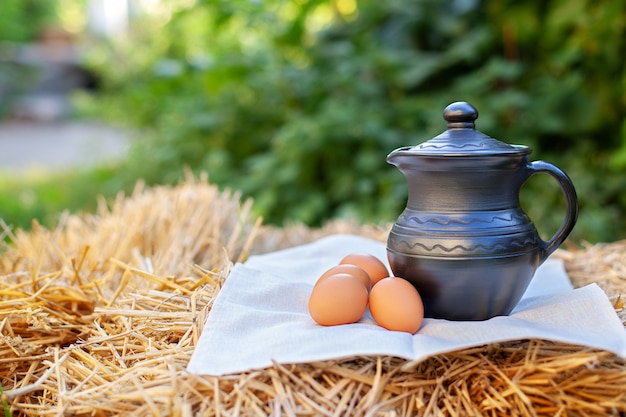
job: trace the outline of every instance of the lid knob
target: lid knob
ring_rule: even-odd
[[[454,102],[446,107],[443,114],[444,118],[448,123],[448,129],[453,129],[466,128],[475,129],[475,125],[474,121],[478,118],[478,110],[468,102]]]

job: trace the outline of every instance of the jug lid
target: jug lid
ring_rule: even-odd
[[[454,102],[444,109],[443,116],[447,123],[447,130],[434,138],[410,148],[402,149],[416,155],[461,156],[467,155],[469,156],[503,154],[519,154],[530,153],[529,147],[522,145],[511,145],[492,138],[475,129],[475,121],[478,117],[478,110],[468,102]]]

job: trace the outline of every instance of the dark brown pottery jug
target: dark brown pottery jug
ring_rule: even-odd
[[[454,320],[481,320],[510,313],[525,292],[536,270],[563,242],[574,227],[578,212],[576,192],[570,179],[560,168],[543,161],[528,162],[530,150],[527,146],[506,144],[476,131],[474,122],[478,116],[476,109],[467,102],[455,102],[443,111],[449,129],[434,138],[416,146],[399,148],[388,155],[387,160],[403,173],[408,183],[408,203],[389,233],[387,244],[388,259],[394,275],[407,279],[417,288],[423,299],[426,317]],[[530,177],[544,172],[555,178],[563,192],[566,204],[565,220],[553,237],[546,242],[540,238],[533,223],[520,206],[519,193],[522,186]]]

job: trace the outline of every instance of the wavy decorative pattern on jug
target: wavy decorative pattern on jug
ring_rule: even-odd
[[[535,249],[537,245],[538,239],[536,236],[528,236],[523,239],[511,240],[507,240],[505,244],[497,242],[490,244],[479,243],[466,246],[459,244],[449,247],[439,243],[429,245],[421,242],[417,242],[413,239],[404,239],[396,237],[390,237],[390,242],[397,250],[399,246],[404,246],[410,252],[415,252],[416,248],[420,248],[425,252],[431,253],[434,252],[443,252],[447,254],[458,254],[460,253],[468,255],[484,254],[507,253],[517,250],[524,249]]]
[[[437,145],[431,142],[432,143],[425,143],[417,147],[420,149],[425,149],[430,148],[439,150],[440,149],[463,149],[471,147],[474,148],[487,148],[488,146],[487,142],[473,143],[468,143],[458,144],[446,143],[442,145]]]
[[[500,214],[489,217],[454,218],[449,216],[427,216],[421,217],[413,215],[400,214],[400,222],[413,222],[419,224],[435,223],[441,225],[449,225],[453,224],[468,225],[475,223],[481,223],[490,224],[496,221],[500,221],[508,223],[512,222],[516,220],[526,221],[526,216],[509,214],[505,215]]]

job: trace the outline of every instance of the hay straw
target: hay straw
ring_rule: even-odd
[[[219,190],[205,179],[188,178],[176,187],[137,188],[130,197],[119,196],[109,204],[101,202],[95,214],[64,215],[56,229],[48,231],[35,223],[31,232],[4,230],[12,239],[0,259],[0,382],[13,416],[89,415],[250,416],[282,415],[293,416],[390,416],[409,415],[460,416],[611,415],[626,412],[626,362],[606,352],[556,343],[532,340],[482,346],[414,362],[387,357],[362,357],[297,365],[275,364],[269,369],[218,378],[188,374],[185,370],[211,307],[234,262],[245,259],[249,253],[260,253],[300,244],[334,233],[354,233],[384,241],[388,228],[336,220],[315,231],[297,224],[280,229],[261,226],[248,200],[243,202],[237,193]],[[577,286],[596,281],[614,298],[624,290],[624,242],[561,253]]]
[[[623,323],[626,323],[626,310],[624,306],[626,295],[626,240],[609,243],[601,243],[594,245],[585,242],[582,249],[573,246],[567,251],[559,251],[556,255],[565,260],[567,272],[575,286],[582,286],[592,283],[598,284],[607,294],[613,302],[615,308]]]

